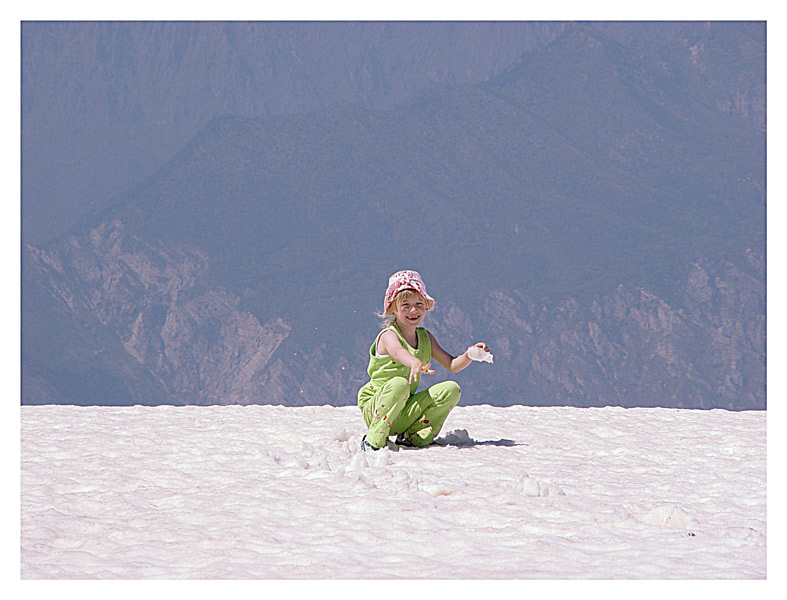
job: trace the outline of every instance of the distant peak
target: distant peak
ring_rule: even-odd
[[[607,36],[596,28],[591,23],[583,22],[576,22],[567,24],[564,32],[553,41],[548,47],[572,46],[578,42],[591,48],[619,49],[623,47],[619,43]]]

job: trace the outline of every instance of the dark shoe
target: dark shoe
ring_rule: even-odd
[[[394,443],[398,446],[400,446],[412,448],[417,447],[413,443],[409,441],[403,433],[397,435]]]
[[[366,435],[364,435],[362,439],[361,446],[362,451],[366,451],[369,450],[376,451],[380,449],[375,447],[370,444],[370,443],[366,441]]]
[[[437,443],[433,440],[425,446],[417,446],[414,444],[402,433],[397,436],[394,443],[398,446],[406,447],[411,448],[419,448],[428,447],[436,444]]]

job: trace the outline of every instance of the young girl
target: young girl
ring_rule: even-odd
[[[423,447],[433,442],[449,413],[458,402],[462,391],[455,381],[443,381],[417,393],[421,374],[434,374],[430,362],[432,358],[449,371],[455,373],[467,367],[472,360],[467,352],[455,357],[445,351],[430,332],[419,326],[427,311],[434,307],[434,300],[427,294],[425,284],[416,271],[400,271],[390,277],[385,296],[383,316],[390,318],[390,324],[379,334],[370,348],[368,373],[371,380],[358,391],[358,403],[368,430],[361,443],[363,450],[377,450],[387,445],[389,435],[396,435],[396,445]],[[488,352],[487,344],[481,342],[473,345]]]

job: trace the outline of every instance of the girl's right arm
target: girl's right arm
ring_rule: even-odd
[[[411,383],[417,379],[419,373],[435,374],[435,371],[430,368],[431,363],[424,364],[417,358],[405,349],[402,345],[394,331],[388,330],[381,335],[378,342],[378,354],[388,354],[395,360],[401,364],[410,368],[409,382]]]

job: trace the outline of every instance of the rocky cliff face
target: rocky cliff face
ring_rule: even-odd
[[[495,372],[479,372],[472,378],[474,399],[485,402],[541,404],[648,406],[667,406],[701,408],[765,408],[765,292],[761,260],[750,253],[751,262],[745,270],[728,263],[689,265],[680,286],[681,296],[671,303],[644,289],[629,289],[622,285],[611,293],[584,302],[570,296],[556,301],[530,299],[525,294],[497,291],[487,297],[482,314],[472,322],[458,307],[452,306],[434,326],[449,341],[460,347],[460,339],[482,338],[495,349]],[[450,332],[462,332],[453,340]]]
[[[765,291],[762,257],[750,252],[747,270],[728,264],[690,264],[679,288],[682,294],[672,304],[644,289],[619,288],[613,292],[587,300],[573,298],[535,299],[515,290],[492,290],[475,318],[452,301],[441,303],[425,324],[448,350],[458,353],[473,341],[487,340],[495,355],[495,365],[475,365],[456,377],[466,389],[465,402],[491,404],[665,406],[700,408],[764,408]],[[99,329],[92,352],[113,354],[110,364],[131,363],[151,381],[160,383],[167,402],[193,404],[354,404],[356,391],[364,383],[367,350],[375,331],[352,333],[343,345],[283,345],[294,326],[280,317],[264,323],[241,307],[242,299],[207,284],[208,259],[197,249],[154,247],[129,235],[119,221],[92,230],[87,240],[72,238],[49,252],[29,247],[25,262],[26,273],[42,280],[70,318],[91,332]],[[33,369],[26,374],[23,400],[29,404],[59,401],[57,390],[49,390]],[[103,403],[107,398],[82,397],[78,403]],[[149,392],[131,397],[131,403],[155,394],[151,383]],[[112,339],[117,343],[96,343],[102,339]]]
[[[280,344],[288,335],[292,326],[280,318],[262,325],[253,315],[239,309],[240,299],[220,290],[205,287],[204,275],[208,267],[207,258],[196,249],[185,250],[152,246],[126,233],[121,223],[116,221],[93,229],[87,239],[71,238],[51,252],[28,247],[25,263],[25,273],[41,280],[69,317],[89,329],[99,329],[118,344],[100,346],[94,352],[109,352],[120,356],[117,361],[131,361],[161,384],[172,402],[191,404],[246,404],[259,397],[267,382],[266,367]],[[22,399],[36,403],[57,400],[31,392]],[[100,402],[100,398],[82,398],[84,402]],[[33,338],[29,342],[47,342]]]

